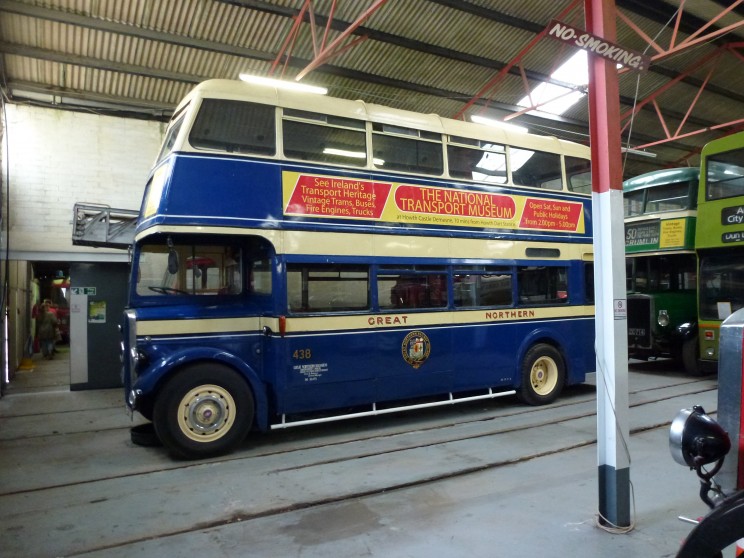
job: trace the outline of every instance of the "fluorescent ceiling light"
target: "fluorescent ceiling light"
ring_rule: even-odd
[[[366,155],[364,152],[352,151],[334,148],[324,148],[323,153],[326,154],[339,156],[344,157],[360,159],[365,159]],[[380,166],[384,165],[384,160],[377,158],[373,159],[374,164]]]
[[[585,96],[583,92],[551,83],[543,82],[533,89],[530,94],[521,99],[517,104],[524,107],[538,106],[539,111],[558,115],[562,114]],[[588,64],[586,51],[581,50],[576,52],[573,56],[556,70],[550,77],[555,80],[577,87],[582,87],[588,85]]]
[[[280,89],[298,91],[323,95],[327,94],[327,88],[291,81],[287,81],[242,73],[239,76],[241,80],[249,83],[273,87]]]
[[[650,152],[643,150],[635,149],[631,148],[621,147],[621,152],[626,153],[653,158],[657,157],[657,153]]]
[[[351,158],[365,159],[367,153],[333,148],[324,148],[323,153],[328,154]]]
[[[525,133],[529,130],[525,127],[512,124],[508,123],[498,120],[477,115],[472,115],[471,120],[475,123],[477,123],[500,128],[510,131],[515,131]]]

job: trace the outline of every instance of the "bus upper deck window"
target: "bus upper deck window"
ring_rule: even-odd
[[[232,153],[247,153],[270,156],[276,154],[275,108],[272,106],[246,102],[220,99],[203,99],[189,137],[190,144],[197,149],[212,149],[226,151]]]
[[[507,182],[506,151],[505,146],[497,144],[453,136],[449,138],[447,149],[449,173],[453,178],[467,179],[476,181],[503,184]]]
[[[513,184],[517,185],[562,190],[562,181],[558,180],[561,176],[561,162],[558,154],[519,148],[510,148],[509,153]]]
[[[737,149],[723,153],[709,156],[706,162],[707,167],[706,178],[706,199],[710,200],[715,199],[720,199],[742,195],[744,192],[744,149]]]
[[[591,171],[591,163],[589,159],[584,159],[565,155],[564,159],[567,184],[569,191],[589,194],[592,192]]]
[[[372,140],[375,166],[388,170],[394,170],[440,176],[443,172],[443,156],[441,135],[436,133],[376,123],[373,123],[373,135]]]
[[[171,152],[184,121],[184,116],[182,115],[179,119],[172,124],[168,130],[160,152],[157,158],[156,164],[160,162],[167,154]]]
[[[350,118],[293,109],[284,109],[282,124],[283,151],[286,157],[300,160],[335,164],[347,166],[364,167],[367,163],[365,121]]]

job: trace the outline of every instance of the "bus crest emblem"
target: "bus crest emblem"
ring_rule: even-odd
[[[411,331],[404,339],[401,346],[403,359],[415,369],[418,369],[429,357],[431,349],[431,344],[427,335],[421,331]]]

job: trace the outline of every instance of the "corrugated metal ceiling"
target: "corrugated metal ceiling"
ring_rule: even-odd
[[[197,82],[210,78],[236,78],[240,72],[268,74],[306,0],[131,0],[0,0],[0,31],[5,95],[15,102],[33,102],[165,120],[179,99]],[[388,0],[345,40],[361,42],[310,72],[303,80],[327,86],[333,96],[366,100],[412,110],[454,116],[571,1],[565,0]],[[744,75],[741,56],[726,50],[715,67],[697,60],[744,38],[744,26],[655,63],[648,72],[620,74],[621,113],[685,73],[684,79],[656,98],[671,136],[689,111],[688,120],[679,132],[689,134],[652,147],[656,159],[629,157],[625,167],[626,177],[662,167],[697,163],[697,152],[709,140],[743,128],[734,121],[744,119]],[[346,1],[312,0],[290,50],[276,71],[280,74],[286,61],[286,77],[293,77],[314,58],[314,46],[321,42],[330,13],[333,21],[326,38],[327,45],[373,4],[373,0]],[[680,2],[668,0],[616,0],[619,12],[665,49],[669,46]],[[587,100],[582,101],[561,117],[521,116],[517,120],[539,133],[551,133],[577,141],[587,141]],[[489,112],[503,116],[517,111],[516,102],[526,94],[522,78],[515,68],[466,113]],[[574,52],[571,48],[544,37],[523,58],[523,69],[532,87]],[[720,15],[731,3],[718,0],[685,2],[677,43]],[[667,134],[651,102],[633,120],[630,145],[642,145],[664,139]],[[657,53],[639,34],[618,17],[616,43],[635,50]],[[704,32],[741,24],[744,8],[737,6]],[[562,20],[583,28],[583,2]],[[693,106],[702,81],[710,80]]]

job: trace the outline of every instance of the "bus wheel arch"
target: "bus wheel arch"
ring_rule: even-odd
[[[531,405],[543,405],[551,403],[559,396],[566,382],[566,363],[561,351],[554,345],[547,342],[541,341],[532,344],[524,354],[520,362],[520,383],[517,393],[520,400]]]
[[[233,450],[245,437],[251,428],[255,419],[255,398],[248,381],[238,372],[225,364],[202,361],[186,365],[166,380],[159,390],[153,406],[153,422],[159,438],[172,453],[185,458],[199,458],[227,453]]]

